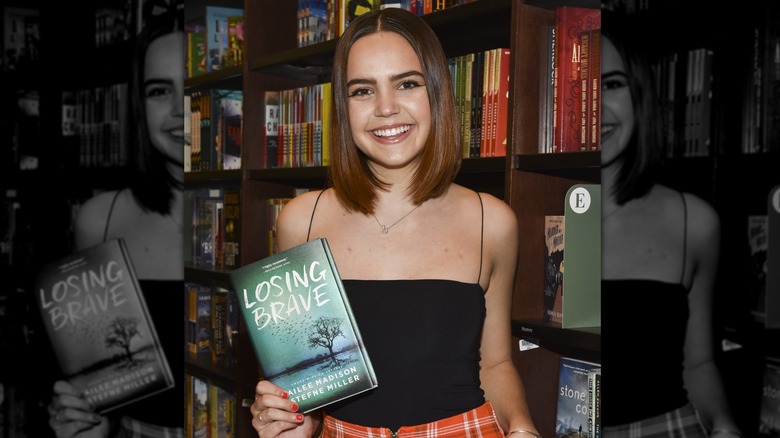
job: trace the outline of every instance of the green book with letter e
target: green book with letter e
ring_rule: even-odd
[[[163,351],[123,239],[113,239],[72,254],[40,268],[35,280],[35,297],[47,333],[64,378],[81,391],[98,412],[103,413],[168,389],[174,386],[173,376]]]
[[[562,328],[601,327],[601,186],[597,184],[576,184],[568,190],[565,202],[565,247],[563,279],[563,303]]]
[[[377,380],[357,326],[339,274],[326,239],[319,238],[285,250],[232,271],[229,276],[238,297],[240,313],[243,318],[264,378],[289,391],[289,399],[299,404],[299,411],[304,413],[377,387]]]

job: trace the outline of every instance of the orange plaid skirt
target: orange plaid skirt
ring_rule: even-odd
[[[395,431],[380,427],[367,427],[341,421],[324,413],[322,432],[318,438],[432,438],[436,437],[447,438],[504,438],[504,433],[497,420],[490,401],[469,411],[433,422],[424,424],[409,426],[404,426]]]

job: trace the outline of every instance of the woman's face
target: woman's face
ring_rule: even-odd
[[[431,122],[431,110],[420,62],[410,44],[401,36],[392,32],[379,32],[361,38],[354,43],[350,50],[347,68],[347,82],[349,118],[352,135],[359,149],[368,156],[372,163],[387,168],[401,168],[413,162],[420,156],[430,132]]]
[[[151,141],[155,147],[167,157],[177,164],[183,164],[184,142],[183,99],[183,86],[185,73],[182,61],[184,54],[185,41],[183,32],[176,32],[161,37],[152,42],[147,51],[145,62],[143,90],[147,124]]]
[[[603,38],[602,45],[602,105],[601,136],[602,142],[601,161],[602,165],[612,163],[616,157],[620,156],[628,144],[635,126],[634,108],[628,84],[628,78],[623,60],[612,42],[609,38]]]

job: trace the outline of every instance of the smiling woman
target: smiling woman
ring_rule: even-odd
[[[252,424],[261,438],[284,436],[310,438],[320,429],[322,438],[427,433],[429,437],[477,435],[487,438],[503,438],[506,434],[538,436],[528,409],[523,385],[513,364],[510,313],[518,247],[517,217],[507,204],[492,195],[476,192],[453,182],[461,163],[461,138],[448,62],[437,37],[424,20],[402,8],[370,11],[352,20],[337,43],[332,70],[332,155],[328,190],[306,192],[294,198],[282,209],[277,221],[277,241],[281,251],[319,237],[327,238],[376,373],[378,388],[304,415],[292,399],[294,388],[282,388],[264,379],[257,383]]]
[[[125,189],[103,192],[88,200],[80,209],[75,224],[76,249],[81,250],[112,239],[121,238],[126,242],[146,302],[171,368],[175,370],[183,370],[183,356],[178,353],[185,342],[182,330],[165,327],[171,309],[181,309],[183,305],[183,274],[182,205],[184,132],[183,105],[184,60],[183,4],[175,2],[162,13],[146,18],[144,30],[136,37],[131,89],[135,131],[130,142],[134,174]],[[184,417],[183,410],[169,408],[181,405],[184,396],[182,372],[174,372],[176,383],[175,388],[102,415],[96,412],[72,386],[63,379],[54,383],[54,394],[48,408],[50,426],[58,438],[83,436],[96,437],[112,437],[183,436]]]

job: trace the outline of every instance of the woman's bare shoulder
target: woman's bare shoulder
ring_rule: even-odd
[[[80,208],[76,217],[74,226],[76,245],[79,248],[86,248],[102,241],[106,223],[108,219],[117,191],[106,191],[96,195],[84,202]]]
[[[277,222],[277,230],[280,241],[287,243],[295,244],[304,242],[307,237],[308,228],[311,222],[313,213],[316,205],[320,199],[320,194],[324,197],[329,196],[321,190],[314,190],[302,193],[289,200],[281,209]]]

